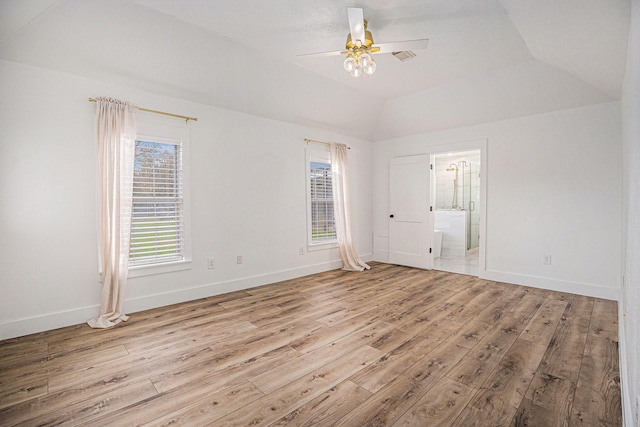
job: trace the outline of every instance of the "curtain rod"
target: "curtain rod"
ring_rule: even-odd
[[[327,142],[319,141],[311,139],[308,139],[306,138],[304,139],[305,143],[316,143],[326,145],[331,145],[331,143]],[[351,149],[351,147],[347,146],[347,149]]]
[[[142,111],[151,113],[164,115],[174,117],[185,119],[186,123],[190,120],[194,121],[198,121],[198,118],[181,115],[154,110],[142,108],[138,107],[139,110]],[[89,102],[97,102],[97,100],[93,98],[89,98]]]

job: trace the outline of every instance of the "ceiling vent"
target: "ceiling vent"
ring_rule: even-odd
[[[410,51],[400,51],[396,52],[392,52],[392,55],[398,59],[403,62],[407,61],[415,57],[416,55],[414,52]]]

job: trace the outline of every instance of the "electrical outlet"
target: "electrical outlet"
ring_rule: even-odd
[[[299,247],[299,255],[304,255],[305,251],[304,253],[304,247]]]
[[[543,264],[546,265],[551,265],[552,263],[552,256],[550,255],[544,255],[543,260]]]
[[[243,264],[243,257],[242,255],[238,255],[237,258],[237,264]]]
[[[215,262],[213,258],[208,258],[207,261],[207,265],[208,269],[215,269]]]

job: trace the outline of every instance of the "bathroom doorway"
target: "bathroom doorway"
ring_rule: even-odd
[[[479,257],[481,230],[481,150],[468,150],[463,151],[434,154],[432,158],[433,169],[432,204],[434,208],[433,219],[433,269],[476,276],[480,274]]]

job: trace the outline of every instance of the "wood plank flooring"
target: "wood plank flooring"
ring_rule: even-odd
[[[24,425],[157,426],[171,425],[218,426],[621,426],[616,302],[482,280],[475,277],[374,263],[371,270],[360,273],[334,271],[134,314],[129,321],[109,330],[93,330],[84,324],[0,342],[0,426]]]

